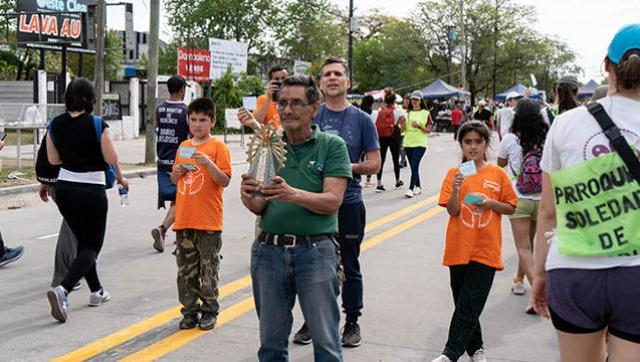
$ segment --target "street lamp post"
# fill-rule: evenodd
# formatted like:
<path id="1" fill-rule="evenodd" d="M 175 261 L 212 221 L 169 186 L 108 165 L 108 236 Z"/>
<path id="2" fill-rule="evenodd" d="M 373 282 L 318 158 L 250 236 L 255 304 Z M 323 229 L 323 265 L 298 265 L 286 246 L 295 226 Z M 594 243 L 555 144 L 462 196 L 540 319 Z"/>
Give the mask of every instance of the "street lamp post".
<path id="1" fill-rule="evenodd" d="M 349 27 L 348 52 L 348 56 L 349 78 L 351 84 L 352 84 L 353 78 L 353 36 L 354 21 L 353 17 L 354 13 L 354 0 L 349 0 Z"/>

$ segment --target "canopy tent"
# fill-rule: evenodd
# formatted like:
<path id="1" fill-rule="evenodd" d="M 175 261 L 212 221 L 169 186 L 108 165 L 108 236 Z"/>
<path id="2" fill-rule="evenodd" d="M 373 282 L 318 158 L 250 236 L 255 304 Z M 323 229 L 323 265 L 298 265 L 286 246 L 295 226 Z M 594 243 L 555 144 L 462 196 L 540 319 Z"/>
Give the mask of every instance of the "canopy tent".
<path id="1" fill-rule="evenodd" d="M 466 91 L 461 90 L 455 87 L 448 84 L 440 79 L 438 79 L 425 88 L 421 89 L 424 97 L 429 99 L 446 98 L 454 97 L 455 96 L 459 97 L 471 95 Z"/>
<path id="2" fill-rule="evenodd" d="M 495 99 L 496 100 L 504 102 L 508 93 L 514 92 L 518 93 L 522 97 L 524 97 L 525 93 L 528 88 L 522 84 L 518 83 L 512 87 L 502 93 L 496 94 Z M 543 97 L 543 93 L 534 88 L 529 88 L 531 91 L 530 98 L 536 99 L 540 99 Z"/>
<path id="3" fill-rule="evenodd" d="M 578 98 L 587 98 L 592 96 L 595 90 L 595 89 L 599 87 L 599 85 L 596 81 L 592 79 L 584 86 L 579 88 L 578 94 Z"/>

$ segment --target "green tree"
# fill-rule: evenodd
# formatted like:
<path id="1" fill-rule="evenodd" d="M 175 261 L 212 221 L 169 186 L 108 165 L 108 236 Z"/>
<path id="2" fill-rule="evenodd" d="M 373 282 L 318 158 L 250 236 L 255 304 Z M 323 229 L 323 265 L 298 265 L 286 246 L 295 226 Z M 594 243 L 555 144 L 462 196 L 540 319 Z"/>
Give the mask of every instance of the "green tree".
<path id="1" fill-rule="evenodd" d="M 380 89 L 390 86 L 401 92 L 407 92 L 423 86 L 432 79 L 433 75 L 429 68 L 428 58 L 429 54 L 428 42 L 415 24 L 404 20 L 388 19 L 386 23 L 368 36 L 356 42 L 354 46 L 354 82 L 356 92 L 363 92 L 375 89 Z"/>
<path id="2" fill-rule="evenodd" d="M 461 49 L 465 48 L 467 82 L 473 97 L 478 93 L 490 96 L 517 82 L 528 84 L 529 73 L 537 74 L 540 79 L 545 79 L 545 74 L 550 75 L 556 74 L 563 69 L 580 70 L 571 64 L 575 59 L 575 55 L 566 44 L 548 38 L 534 30 L 535 12 L 533 7 L 517 4 L 512 0 L 465 0 L 464 5 L 464 28 L 466 35 L 465 47 L 459 37 L 453 42 L 447 36 L 448 29 L 441 19 L 452 21 L 452 29 L 460 33 L 460 2 L 456 0 L 427 0 L 419 3 L 416 10 L 417 15 L 412 21 L 420 27 L 432 46 L 429 58 L 434 73 L 447 74 L 448 44 L 453 48 L 453 58 L 454 68 L 459 69 Z M 459 79 L 458 72 L 455 79 Z"/>
<path id="3" fill-rule="evenodd" d="M 184 44 L 190 44 L 194 47 L 208 49 L 208 41 L 209 37 L 247 42 L 250 50 L 259 49 L 264 45 L 268 26 L 268 20 L 274 10 L 274 0 L 165 0 L 164 4 L 168 14 L 174 14 L 168 18 L 177 40 Z"/>
<path id="4" fill-rule="evenodd" d="M 281 2 L 279 7 L 283 10 L 274 15 L 272 24 L 274 35 L 277 40 L 277 48 L 276 55 L 291 61 L 299 59 L 310 62 L 317 68 L 328 55 L 346 57 L 348 26 L 346 17 L 328 0 L 289 0 Z"/>

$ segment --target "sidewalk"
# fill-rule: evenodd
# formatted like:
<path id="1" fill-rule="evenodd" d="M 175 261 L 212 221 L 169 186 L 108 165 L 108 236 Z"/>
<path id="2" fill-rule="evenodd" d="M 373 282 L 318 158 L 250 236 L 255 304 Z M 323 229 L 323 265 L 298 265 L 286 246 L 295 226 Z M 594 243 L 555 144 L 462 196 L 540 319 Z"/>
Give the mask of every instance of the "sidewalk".
<path id="1" fill-rule="evenodd" d="M 127 177 L 142 177 L 146 175 L 151 175 L 156 173 L 156 166 L 144 165 L 145 142 L 144 135 L 141 137 L 134 140 L 120 141 L 115 141 L 115 145 L 119 156 L 119 162 L 123 167 L 123 174 Z M 232 165 L 238 165 L 246 162 L 246 147 L 249 141 L 249 135 L 244 136 L 245 148 L 241 147 L 241 135 L 227 135 L 227 143 L 231 156 Z M 0 196 L 4 195 L 35 191 L 40 184 L 34 183 L 25 185 L 5 187 L 0 187 Z M 6 146 L 0 153 L 0 158 L 5 159 L 5 169 L 11 169 L 7 164 L 15 165 L 16 151 L 16 146 Z M 33 145 L 22 145 L 23 153 L 21 157 L 25 164 L 30 165 L 33 159 L 32 149 Z M 215 137 L 221 140 L 225 140 L 223 135 L 216 135 Z"/>

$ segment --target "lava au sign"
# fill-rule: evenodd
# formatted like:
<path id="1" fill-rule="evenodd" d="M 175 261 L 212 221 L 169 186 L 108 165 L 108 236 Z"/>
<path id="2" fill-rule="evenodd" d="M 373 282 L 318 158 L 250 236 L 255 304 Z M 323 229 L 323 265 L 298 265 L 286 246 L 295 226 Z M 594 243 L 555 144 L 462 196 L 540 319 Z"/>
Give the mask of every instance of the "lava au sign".
<path id="1" fill-rule="evenodd" d="M 35 42 L 40 43 L 49 43 L 64 42 L 76 47 L 85 47 L 84 26 L 84 19 L 83 15 L 87 12 L 87 2 L 90 0 L 22 0 L 17 2 L 17 12 L 21 13 L 18 18 L 18 43 L 31 43 Z"/>
<path id="2" fill-rule="evenodd" d="M 178 68 L 178 74 L 188 80 L 193 80 L 199 82 L 208 82 L 210 79 L 211 55 L 211 51 L 207 50 L 184 48 L 178 48 L 177 56 Z"/>

